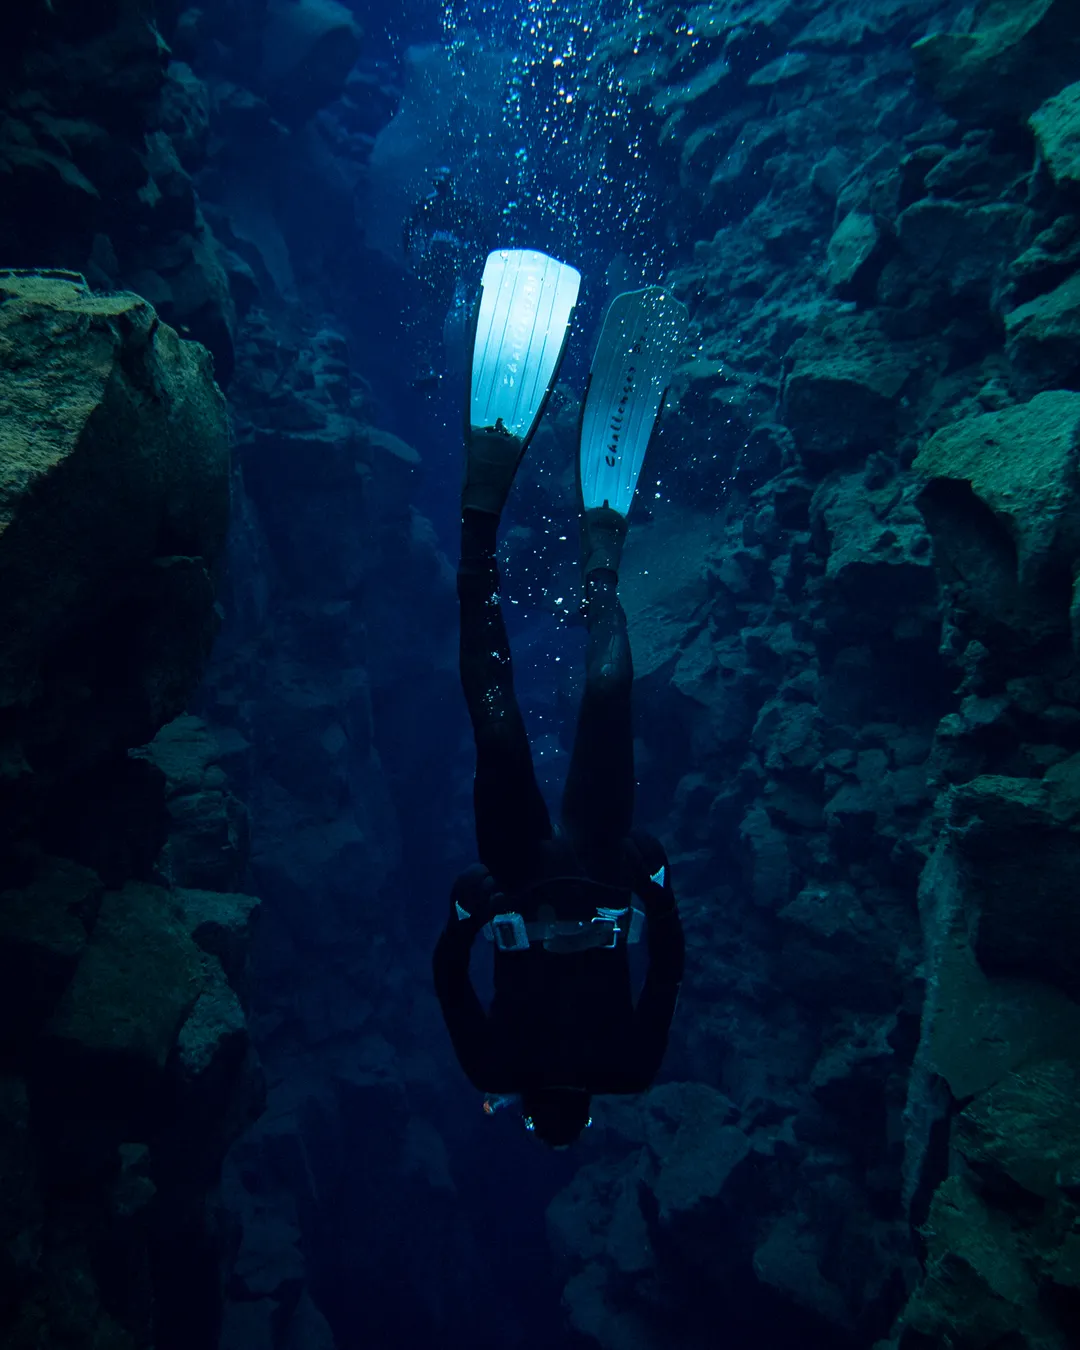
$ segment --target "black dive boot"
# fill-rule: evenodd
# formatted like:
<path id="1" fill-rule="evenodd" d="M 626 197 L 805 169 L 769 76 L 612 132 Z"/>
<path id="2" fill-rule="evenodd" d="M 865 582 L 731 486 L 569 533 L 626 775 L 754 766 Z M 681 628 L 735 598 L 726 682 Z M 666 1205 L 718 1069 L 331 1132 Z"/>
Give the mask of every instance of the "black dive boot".
<path id="1" fill-rule="evenodd" d="M 587 581 L 590 574 L 600 570 L 612 573 L 617 579 L 628 526 L 627 517 L 605 505 L 583 510 L 581 518 L 582 570 L 583 580 Z"/>
<path id="2" fill-rule="evenodd" d="M 500 517 L 507 499 L 518 467 L 525 453 L 526 442 L 506 431 L 500 422 L 493 428 L 470 428 L 466 438 L 466 453 L 461 505 L 464 512 L 467 508 Z"/>

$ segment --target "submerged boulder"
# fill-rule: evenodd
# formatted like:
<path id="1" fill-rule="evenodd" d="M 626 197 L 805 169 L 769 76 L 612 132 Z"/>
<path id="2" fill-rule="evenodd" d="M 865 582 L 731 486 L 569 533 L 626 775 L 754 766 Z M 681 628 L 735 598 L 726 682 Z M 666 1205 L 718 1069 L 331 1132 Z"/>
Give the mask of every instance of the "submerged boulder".
<path id="1" fill-rule="evenodd" d="M 1035 386 L 1065 388 L 1080 385 L 1080 273 L 1076 273 L 1051 291 L 1020 306 L 1006 316 L 1006 350 L 1012 360 Z"/>
<path id="2" fill-rule="evenodd" d="M 971 32 L 934 33 L 915 43 L 913 53 L 917 78 L 954 117 L 984 125 L 1007 123 L 1034 110 L 1044 100 L 1080 76 L 1080 17 L 1074 0 L 992 0 L 980 7 L 979 19 Z"/>
<path id="3" fill-rule="evenodd" d="M 45 784 L 96 763 L 103 754 L 144 742 L 179 711 L 200 672 L 216 627 L 211 571 L 223 546 L 229 507 L 229 434 L 224 400 L 214 384 L 206 351 L 161 323 L 151 306 L 134 294 L 95 295 L 72 273 L 0 273 L 0 570 L 5 582 L 0 598 L 0 710 L 16 712 L 0 738 L 0 762 L 24 809 L 31 773 Z"/>
<path id="4" fill-rule="evenodd" d="M 841 316 L 824 323 L 820 329 L 795 342 L 787 355 L 789 370 L 781 397 L 787 426 L 793 431 L 800 453 L 827 463 L 862 456 L 889 443 L 895 434 L 898 410 L 905 388 L 921 364 L 914 351 L 892 343 L 869 317 Z"/>
<path id="5" fill-rule="evenodd" d="M 995 623 L 1036 631 L 1067 626 L 1071 585 L 1080 565 L 1080 393 L 1059 390 L 1039 394 L 1028 403 L 965 419 L 936 433 L 916 458 L 914 468 L 928 480 L 918 502 L 934 539 L 938 562 L 949 579 L 965 588 L 970 609 Z"/>
<path id="6" fill-rule="evenodd" d="M 1041 156 L 1055 182 L 1063 186 L 1080 184 L 1080 81 L 1072 84 L 1050 99 L 1032 115 L 1029 121 L 1034 132 Z"/>
<path id="7" fill-rule="evenodd" d="M 881 256 L 882 231 L 877 220 L 869 213 L 854 211 L 844 217 L 831 237 L 827 251 L 827 277 L 830 287 L 840 296 L 853 296 L 862 289 L 870 285 L 875 271 L 872 263 Z"/>
<path id="8" fill-rule="evenodd" d="M 279 117 L 295 126 L 303 123 L 319 109 L 340 96 L 348 76 L 360 53 L 360 31 L 350 11 L 336 0 L 270 0 L 264 32 L 263 76 L 270 105 Z"/>

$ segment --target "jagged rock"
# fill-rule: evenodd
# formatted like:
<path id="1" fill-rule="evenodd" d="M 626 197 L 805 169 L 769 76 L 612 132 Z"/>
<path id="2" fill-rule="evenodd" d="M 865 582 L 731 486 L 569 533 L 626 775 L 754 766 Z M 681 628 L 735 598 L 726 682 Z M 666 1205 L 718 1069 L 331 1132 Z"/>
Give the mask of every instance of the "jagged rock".
<path id="1" fill-rule="evenodd" d="M 753 1251 L 753 1272 L 763 1284 L 803 1307 L 810 1308 L 828 1324 L 840 1328 L 848 1328 L 851 1318 L 839 1288 L 822 1275 L 820 1267 L 823 1256 L 821 1237 L 800 1215 L 788 1214 L 772 1224 L 767 1236 Z"/>
<path id="2" fill-rule="evenodd" d="M 242 994 L 247 987 L 247 965 L 254 924 L 261 902 L 254 896 L 178 888 L 174 894 L 191 937 L 201 949 L 219 960 L 231 985 Z"/>
<path id="3" fill-rule="evenodd" d="M 1061 215 L 1037 235 L 1028 247 L 1012 263 L 1009 270 L 1008 294 L 1014 303 L 1021 304 L 1053 289 L 1080 269 L 1080 218 L 1073 215 Z"/>
<path id="4" fill-rule="evenodd" d="M 983 1205 L 972 1186 L 960 1176 L 949 1177 L 936 1191 L 925 1228 L 928 1248 L 925 1281 L 906 1306 L 900 1322 L 899 1350 L 916 1350 L 928 1344 L 950 1343 L 960 1350 L 978 1350 L 1011 1338 L 1023 1350 L 1066 1350 L 1068 1342 L 1054 1331 L 1050 1318 L 1040 1309 L 1037 1285 L 1025 1266 L 1008 1217 Z"/>
<path id="5" fill-rule="evenodd" d="M 205 83 L 196 76 L 190 66 L 181 61 L 171 61 L 167 69 L 167 78 L 162 91 L 160 113 L 162 126 L 171 139 L 181 163 L 189 172 L 201 167 L 210 135 L 210 93 Z"/>
<path id="6" fill-rule="evenodd" d="M 1010 123 L 1034 110 L 1041 102 L 1080 76 L 1080 37 L 1074 0 L 1019 0 L 1009 4 L 982 5 L 972 32 L 937 32 L 916 42 L 912 50 L 918 79 L 952 116 L 980 125 Z"/>
<path id="7" fill-rule="evenodd" d="M 1080 561 L 1080 486 L 1076 452 L 1080 441 L 1080 393 L 1058 391 L 1039 394 L 1026 404 L 966 419 L 935 434 L 915 459 L 915 470 L 930 481 L 918 501 L 934 539 L 938 559 L 966 589 L 968 608 L 1011 626 L 1068 624 L 1068 596 L 1061 600 L 1051 579 L 1066 575 L 1071 582 Z"/>
<path id="8" fill-rule="evenodd" d="M 99 876 L 87 869 L 62 859 L 44 859 L 27 888 L 0 893 L 0 1042 L 18 1046 L 38 1031 L 54 1009 L 75 970 L 97 915 L 103 889 Z"/>
<path id="9" fill-rule="evenodd" d="M 926 947 L 926 1001 L 923 1013 L 921 1042 L 913 1084 L 924 1083 L 927 1072 L 945 1079 L 955 1099 L 962 1100 L 987 1089 L 1023 1064 L 1069 1056 L 1080 1041 L 1080 1007 L 1053 986 L 1012 976 L 989 976 L 977 963 L 969 938 L 973 917 L 968 910 L 966 876 L 951 837 L 938 842 L 920 881 L 919 893 Z"/>
<path id="10" fill-rule="evenodd" d="M 887 624 L 891 637 L 909 636 L 918 627 L 921 610 L 924 623 L 937 624 L 937 596 L 931 561 L 931 545 L 920 513 L 910 494 L 900 491 L 891 476 L 880 486 L 876 485 L 873 464 L 863 473 L 829 477 L 820 485 L 811 502 L 811 524 L 826 550 L 825 578 L 828 584 L 825 594 L 831 631 L 842 633 L 851 630 L 861 638 Z M 886 593 L 904 604 L 880 608 L 877 601 Z"/>
<path id="11" fill-rule="evenodd" d="M 222 1158 L 241 1133 L 258 1118 L 265 1105 L 265 1088 L 261 1071 L 251 1046 L 244 1010 L 216 957 L 203 954 L 198 997 L 180 1029 L 169 1068 L 170 1084 L 176 1104 L 175 1117 L 155 1141 L 155 1159 L 159 1174 L 167 1178 L 174 1192 L 186 1182 L 204 1186 L 215 1181 Z"/>
<path id="12" fill-rule="evenodd" d="M 682 85 L 665 85 L 652 99 L 650 105 L 657 117 L 665 118 L 679 110 L 692 112 L 697 120 L 723 110 L 726 99 L 726 88 L 732 72 L 725 57 L 721 57 Z"/>
<path id="13" fill-rule="evenodd" d="M 801 453 L 826 462 L 866 453 L 892 440 L 900 397 L 919 365 L 915 353 L 891 344 L 872 322 L 851 316 L 826 323 L 819 332 L 798 340 L 788 352 L 789 372 L 783 386 L 784 419 L 794 434 Z"/>
<path id="14" fill-rule="evenodd" d="M 985 131 L 968 131 L 958 148 L 937 156 L 923 178 L 923 188 L 934 198 L 983 204 L 1017 199 L 1022 193 L 1030 168 L 1029 157 L 1007 151 L 997 152 L 993 133 Z M 936 147 L 926 147 L 923 152 L 934 151 Z"/>
<path id="15" fill-rule="evenodd" d="M 978 1176 L 992 1189 L 1010 1183 L 1044 1201 L 1057 1196 L 1062 1179 L 1076 1176 L 1080 1167 L 1080 1127 L 1076 1115 L 1076 1103 L 1080 1089 L 1080 1064 L 1059 1060 L 1020 1068 L 976 1099 L 958 1116 L 954 1133 L 956 1147 Z"/>
<path id="16" fill-rule="evenodd" d="M 202 667 L 215 626 L 209 571 L 223 543 L 228 510 L 228 435 L 223 401 L 211 378 L 205 350 L 181 341 L 133 294 L 92 296 L 74 276 L 9 274 L 0 276 L 0 404 L 4 410 L 0 462 L 0 567 L 5 577 L 0 622 L 5 638 L 0 663 L 0 707 L 20 706 L 20 715 L 0 746 L 9 779 L 20 783 L 20 804 L 27 804 L 30 775 L 47 750 L 50 762 L 42 781 L 96 761 L 104 750 L 140 744 L 179 711 Z M 54 664 L 65 671 L 65 686 L 41 678 Z M 50 541 L 65 539 L 61 552 Z"/>
<path id="17" fill-rule="evenodd" d="M 247 1044 L 247 1030 L 243 1009 L 215 957 L 205 957 L 202 963 L 203 990 L 183 1025 L 177 1040 L 178 1071 L 187 1089 L 215 1075 L 221 1077 L 242 1054 Z"/>
<path id="18" fill-rule="evenodd" d="M 844 298 L 873 283 L 873 262 L 880 254 L 882 234 L 877 221 L 867 213 L 854 211 L 845 216 L 832 235 L 827 250 L 827 277 L 829 286 Z"/>
<path id="19" fill-rule="evenodd" d="M 795 872 L 787 845 L 787 834 L 773 825 L 768 811 L 761 805 L 754 805 L 747 813 L 739 828 L 740 837 L 751 858 L 751 889 L 755 904 L 770 909 L 779 909 L 790 898 Z"/>
<path id="20" fill-rule="evenodd" d="M 221 760 L 241 757 L 248 745 L 237 733 L 216 734 L 200 719 L 186 714 L 163 726 L 150 744 L 136 753 L 162 771 L 166 780 L 166 807 L 171 828 L 159 863 L 174 885 L 205 891 L 232 892 L 241 884 L 247 859 L 249 824 L 247 811 L 231 790 Z"/>
<path id="21" fill-rule="evenodd" d="M 1041 106 L 1029 119 L 1041 156 L 1055 182 L 1064 187 L 1080 185 L 1080 82 L 1071 85 Z"/>
<path id="22" fill-rule="evenodd" d="M 861 1009 L 884 1009 L 896 1002 L 896 936 L 849 885 L 806 887 L 778 913 L 784 932 L 782 959 L 784 985 L 797 997 L 824 1008 L 833 1005 L 838 987 L 844 989 L 845 1006 Z M 834 800 L 825 810 L 835 812 L 840 808 Z"/>
<path id="23" fill-rule="evenodd" d="M 270 0 L 263 35 L 262 74 L 271 106 L 278 117 L 294 125 L 302 123 L 341 94 L 348 75 L 360 52 L 360 32 L 351 12 L 336 0 Z"/>
<path id="24" fill-rule="evenodd" d="M 328 1322 L 305 1289 L 288 1324 L 281 1350 L 336 1350 L 336 1342 Z M 235 1350 L 245 1350 L 240 1345 Z"/>
<path id="25" fill-rule="evenodd" d="M 646 532 L 630 532 L 625 550 L 623 572 L 626 579 L 622 591 L 634 652 L 636 677 L 645 678 L 657 672 L 675 658 L 681 641 L 708 599 L 709 581 L 704 562 L 708 550 L 719 535 L 717 520 L 712 516 L 685 512 Z M 664 552 L 665 568 L 649 567 L 649 557 L 655 557 L 658 546 Z M 659 529 L 659 538 L 652 530 Z"/>
<path id="26" fill-rule="evenodd" d="M 954 790 L 948 802 L 948 822 L 956 834 L 955 847 L 964 867 L 964 902 L 972 924 L 973 948 L 982 968 L 991 974 L 1021 976 L 1056 984 L 1073 998 L 1080 998 L 1080 972 L 1076 971 L 1074 955 L 1080 947 L 1080 912 L 1075 904 L 1075 879 L 1080 867 L 1080 755 L 1050 768 L 1041 781 L 984 775 Z"/>
<path id="27" fill-rule="evenodd" d="M 1025 219 L 1024 208 L 1008 203 L 973 206 L 949 200 L 924 199 L 911 205 L 896 219 L 897 243 L 900 256 L 891 267 L 902 294 L 917 286 L 953 297 L 988 301 L 1016 253 Z"/>
<path id="28" fill-rule="evenodd" d="M 569 1185 L 555 1196 L 548 1208 L 546 1218 L 551 1245 L 561 1264 L 600 1262 L 626 1276 L 649 1269 L 653 1258 L 647 1225 L 640 1206 L 639 1189 L 650 1172 L 645 1154 L 639 1154 L 636 1163 L 628 1169 L 620 1162 L 604 1161 L 586 1165 L 577 1172 Z"/>
<path id="29" fill-rule="evenodd" d="M 700 1100 L 688 1105 L 687 1113 L 682 1117 L 671 1144 L 660 1159 L 660 1171 L 651 1188 L 658 1203 L 661 1223 L 673 1224 L 720 1199 L 730 1179 L 750 1153 L 750 1141 L 737 1126 L 724 1124 L 730 1117 L 731 1104 L 704 1085 L 693 1085 Z"/>
<path id="30" fill-rule="evenodd" d="M 1054 290 L 1012 310 L 1005 318 L 1007 355 L 1028 375 L 1028 383 L 1043 389 L 1067 389 L 1080 386 L 1080 272 L 1065 281 Z"/>
<path id="31" fill-rule="evenodd" d="M 85 1102 L 97 1100 L 108 1091 L 115 1095 L 112 1111 L 132 1115 L 135 1123 L 153 1103 L 148 1093 L 163 1074 L 181 1028 L 203 989 L 200 953 L 177 918 L 167 892 L 158 887 L 132 882 L 119 891 L 105 893 L 90 942 L 47 1030 L 52 1078 L 63 1077 L 61 1091 Z"/>

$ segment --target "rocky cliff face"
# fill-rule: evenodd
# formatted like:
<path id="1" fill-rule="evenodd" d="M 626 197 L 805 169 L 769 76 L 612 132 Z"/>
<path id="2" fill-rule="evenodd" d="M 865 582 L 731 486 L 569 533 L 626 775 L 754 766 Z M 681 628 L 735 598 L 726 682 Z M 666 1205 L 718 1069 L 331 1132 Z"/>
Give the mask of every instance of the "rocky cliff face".
<path id="1" fill-rule="evenodd" d="M 649 68 L 679 75 L 638 90 L 684 196 L 688 228 L 719 227 L 676 276 L 700 323 L 701 351 L 683 372 L 684 456 L 733 455 L 735 472 L 725 518 L 657 519 L 647 530 L 649 559 L 683 557 L 677 587 L 642 581 L 628 593 L 643 661 L 644 742 L 667 772 L 695 958 L 687 982 L 699 1014 L 683 1026 L 669 1068 L 701 1083 L 687 1101 L 662 1088 L 639 1113 L 612 1110 L 607 1127 L 624 1161 L 589 1165 L 548 1213 L 574 1325 L 608 1347 L 666 1343 L 654 1326 L 680 1321 L 690 1344 L 705 1336 L 720 1284 L 739 1345 L 774 1323 L 777 1344 L 812 1326 L 833 1345 L 884 1337 L 912 1282 L 916 1286 L 894 1332 L 902 1346 L 1075 1343 L 1075 1126 L 1066 1107 L 1076 1066 L 1075 924 L 1069 892 L 1074 846 L 1076 391 L 1080 377 L 1073 315 L 1077 14 L 1063 5 L 1019 3 L 913 44 L 920 93 L 908 81 L 906 43 L 936 8 L 778 4 L 751 15 L 736 5 L 698 6 L 680 26 L 657 18 Z M 684 725 L 675 766 L 655 730 Z"/>
<path id="2" fill-rule="evenodd" d="M 248 931 L 258 901 L 235 892 L 245 869 L 238 803 L 225 790 L 213 740 L 201 724 L 176 720 L 202 672 L 217 625 L 212 575 L 223 548 L 227 520 L 229 443 L 225 407 L 204 348 L 180 340 L 138 295 L 93 293 L 73 274 L 0 273 L 0 629 L 4 634 L 0 683 L 0 761 L 3 765 L 0 876 L 0 1334 L 5 1345 L 142 1347 L 210 1343 L 216 1335 L 229 1236 L 216 1195 L 223 1154 L 258 1111 L 261 1085 L 245 1021 Z M 200 844 L 215 831 L 214 868 L 207 869 Z"/>
<path id="3" fill-rule="evenodd" d="M 697 1346 L 728 1345 L 1066 1348 L 1077 1318 L 1076 924 L 1078 559 L 1080 30 L 1073 0 L 1017 0 L 972 11 L 924 1 L 726 0 L 609 23 L 596 42 L 603 68 L 583 107 L 617 85 L 631 135 L 654 157 L 696 345 L 679 373 L 656 456 L 665 482 L 631 530 L 624 586 L 637 663 L 642 820 L 669 842 L 690 942 L 689 972 L 663 1084 L 642 1100 L 599 1108 L 583 1163 L 549 1165 L 473 1115 L 427 989 L 427 955 L 452 871 L 468 860 L 468 738 L 456 688 L 451 573 L 416 502 L 426 457 L 378 426 L 389 389 L 368 321 L 386 302 L 386 264 L 363 252 L 354 189 L 397 92 L 336 0 L 239 0 L 204 9 L 54 3 L 10 21 L 0 177 L 17 188 L 0 223 L 0 264 L 76 268 L 87 276 L 0 278 L 0 373 L 5 412 L 0 499 L 0 793 L 6 825 L 0 910 L 0 1330 L 17 1344 L 212 1345 L 222 1318 L 228 1350 L 436 1343 L 547 1345 L 558 1334 L 550 1261 L 577 1341 L 607 1347 Z M 575 595 L 574 561 L 535 548 L 570 498 L 574 400 L 557 395 L 532 460 L 564 458 L 562 477 L 527 464 L 508 568 L 556 596 Z M 211 578 L 220 550 L 229 487 L 233 530 L 218 590 L 226 617 L 207 681 L 184 713 L 216 627 Z M 214 1190 L 222 1154 L 260 1105 L 246 1013 L 270 1079 L 267 1111 L 231 1152 L 221 1209 Z M 237 455 L 227 470 L 222 410 L 202 356 L 164 325 L 205 342 L 229 394 Z M 558 666 L 542 690 L 521 664 L 525 696 L 561 721 L 575 691 Z M 251 888 L 264 899 L 250 979 Z M 547 1246 L 528 1222 L 547 1206 Z"/>

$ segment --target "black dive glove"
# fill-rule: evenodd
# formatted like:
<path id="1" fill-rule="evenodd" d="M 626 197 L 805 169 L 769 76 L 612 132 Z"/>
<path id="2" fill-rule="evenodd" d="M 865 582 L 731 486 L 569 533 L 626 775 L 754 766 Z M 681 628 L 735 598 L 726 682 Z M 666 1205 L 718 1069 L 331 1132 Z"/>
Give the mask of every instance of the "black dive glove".
<path id="1" fill-rule="evenodd" d="M 471 943 L 482 929 L 498 911 L 498 903 L 502 897 L 490 872 L 480 863 L 472 865 L 456 879 L 452 888 L 446 934 Z"/>

